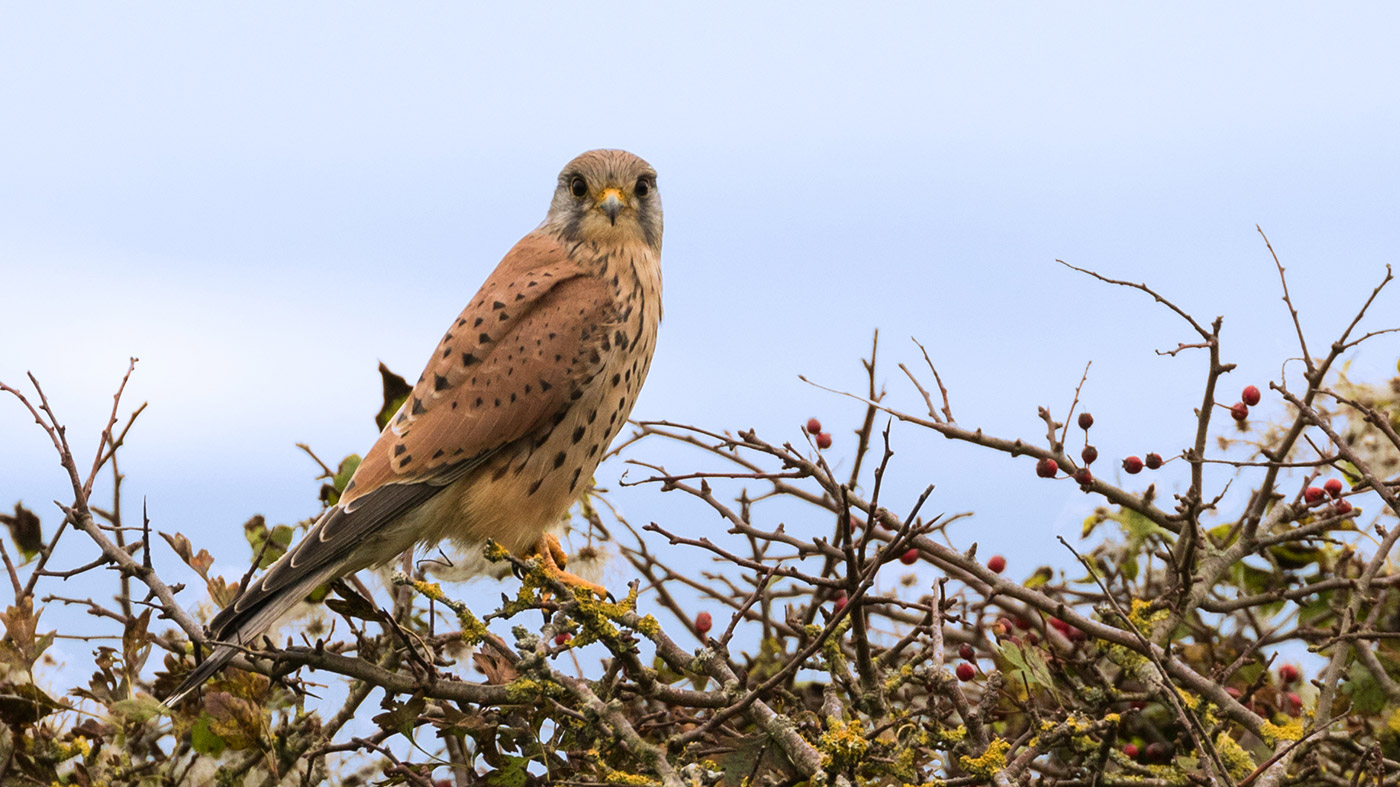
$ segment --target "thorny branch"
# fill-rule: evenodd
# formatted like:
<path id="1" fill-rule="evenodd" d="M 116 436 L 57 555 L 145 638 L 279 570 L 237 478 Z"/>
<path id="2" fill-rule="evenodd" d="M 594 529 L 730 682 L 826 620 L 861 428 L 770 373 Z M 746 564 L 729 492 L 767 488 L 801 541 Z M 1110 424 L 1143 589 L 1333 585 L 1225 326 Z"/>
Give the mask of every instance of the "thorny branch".
<path id="1" fill-rule="evenodd" d="M 19 554 L 0 548 L 13 596 L 0 649 L 0 782 L 195 783 L 217 768 L 221 779 L 263 784 L 336 782 L 345 767 L 401 783 L 717 784 L 1054 784 L 1095 786 L 1400 783 L 1389 720 L 1400 716 L 1400 580 L 1389 559 L 1400 534 L 1400 396 L 1332 377 L 1344 352 L 1396 330 L 1382 327 L 1351 338 L 1391 277 L 1389 271 L 1324 358 L 1312 358 L 1281 262 L 1265 237 L 1307 370 L 1304 389 L 1268 385 L 1290 409 L 1281 423 L 1220 427 L 1220 381 L 1235 366 L 1226 360 L 1221 319 L 1199 321 L 1156 290 L 1062 263 L 1097 280 L 1142 291 L 1179 316 L 1195 334 L 1166 355 L 1203 348 L 1207 361 L 1193 432 L 1165 455 L 1186 460 L 1146 477 L 1090 473 L 1097 451 L 1071 456 L 1065 444 L 1072 416 L 1091 399 L 1078 385 L 1068 411 L 1040 410 L 1047 431 L 1036 439 L 1003 438 L 954 422 L 948 387 L 917 340 L 930 380 L 899 362 L 922 414 L 907 412 L 884 391 L 875 336 L 857 395 L 826 387 L 865 405 L 850 442 L 840 430 L 835 446 L 646 421 L 620 446 L 635 454 L 668 444 L 691 452 L 696 464 L 674 473 L 657 460 L 632 458 L 651 475 L 623 485 L 680 494 L 665 520 L 635 529 L 603 489 L 586 495 L 573 522 L 580 561 L 616 553 L 638 578 L 617 603 L 577 594 L 533 562 L 490 547 L 487 555 L 519 578 L 484 617 L 430 579 L 436 561 L 409 562 L 386 589 L 354 578 L 301 627 L 300 643 L 264 641 L 182 707 L 163 710 L 154 699 L 192 667 L 191 646 L 205 638 L 184 587 L 168 583 L 168 553 L 152 555 L 149 522 L 124 527 L 118 454 L 144 404 L 118 429 L 124 374 L 90 468 L 79 469 L 63 427 L 36 379 L 32 394 L 1 384 L 49 437 L 73 491 L 50 538 L 20 542 L 25 509 L 8 518 Z M 1086 522 L 1079 580 L 1049 565 L 1012 573 L 1003 557 L 977 557 L 966 514 L 921 514 L 940 498 L 929 478 L 906 501 L 889 481 L 899 448 L 926 432 L 1013 458 L 1050 459 L 1098 504 Z M 40 633 L 39 616 L 50 603 L 85 610 L 102 629 L 64 638 L 94 644 L 94 678 L 66 705 L 39 689 L 34 672 L 53 636 Z M 161 534 L 217 606 L 252 576 L 178 534 Z M 292 529 L 253 519 L 245 527 L 255 568 L 282 554 Z M 51 582 L 102 582 L 112 574 L 114 592 L 43 593 Z M 98 552 L 64 565 L 70 524 Z M 1301 647 L 1320 656 L 1311 682 L 1290 662 Z M 91 501 L 104 468 L 114 482 L 109 509 Z M 330 490 L 340 475 L 304 446 Z M 689 526 L 696 510 L 717 515 L 721 528 Z M 1313 486 L 1341 474 L 1351 488 Z M 380 696 L 378 716 L 363 708 Z"/>

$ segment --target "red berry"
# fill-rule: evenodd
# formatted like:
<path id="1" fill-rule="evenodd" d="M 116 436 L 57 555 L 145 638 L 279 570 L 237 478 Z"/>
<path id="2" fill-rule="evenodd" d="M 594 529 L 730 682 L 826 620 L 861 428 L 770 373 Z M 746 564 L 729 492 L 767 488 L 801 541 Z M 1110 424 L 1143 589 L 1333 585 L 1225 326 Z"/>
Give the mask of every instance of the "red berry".
<path id="1" fill-rule="evenodd" d="M 1006 567 L 1006 559 L 1000 555 L 993 555 L 987 562 L 986 567 L 994 573 L 1000 574 Z"/>
<path id="2" fill-rule="evenodd" d="M 1048 619 L 1048 625 L 1063 634 L 1067 636 L 1071 627 L 1068 623 L 1058 618 L 1052 617 Z"/>
<path id="3" fill-rule="evenodd" d="M 1087 430 L 1094 424 L 1094 417 L 1089 413 L 1085 412 L 1078 415 L 1078 424 L 1081 429 Z"/>
<path id="4" fill-rule="evenodd" d="M 1278 671 L 1278 676 L 1281 683 L 1288 685 L 1297 681 L 1300 677 L 1300 672 L 1298 668 L 1291 664 L 1283 664 Z"/>
<path id="5" fill-rule="evenodd" d="M 1316 504 L 1324 500 L 1325 496 L 1324 489 L 1317 487 L 1307 487 L 1303 494 L 1305 502 L 1310 505 Z"/>
<path id="6" fill-rule="evenodd" d="M 1349 514 L 1352 510 L 1352 505 L 1346 500 L 1337 500 L 1334 504 L 1334 510 L 1339 514 Z"/>
<path id="7" fill-rule="evenodd" d="M 1085 465 L 1091 465 L 1098 457 L 1098 451 L 1094 446 L 1090 445 L 1085 447 L 1081 453 L 1081 456 Z"/>
<path id="8" fill-rule="evenodd" d="M 1293 692 L 1286 693 L 1286 712 L 1291 716 L 1297 717 L 1301 716 L 1302 710 L 1302 701 L 1299 695 Z"/>
<path id="9" fill-rule="evenodd" d="M 1036 466 L 1036 472 L 1039 477 L 1044 478 L 1054 478 L 1058 471 L 1058 464 L 1054 459 L 1046 458 L 1039 460 Z"/>
<path id="10" fill-rule="evenodd" d="M 1122 465 L 1125 472 L 1134 475 L 1139 473 L 1143 468 L 1143 462 L 1138 456 L 1130 456 L 1123 460 Z"/>
<path id="11" fill-rule="evenodd" d="M 1124 755 L 1131 759 L 1136 760 L 1139 755 L 1139 748 L 1134 744 L 1128 743 L 1123 745 L 1121 750 Z"/>
<path id="12" fill-rule="evenodd" d="M 1229 408 L 1231 416 L 1235 421 L 1246 421 L 1249 415 L 1249 408 L 1242 402 L 1237 402 Z"/>
<path id="13" fill-rule="evenodd" d="M 976 655 L 974 648 L 970 644 L 964 643 L 959 647 L 959 657 L 970 662 L 975 661 Z"/>
<path id="14" fill-rule="evenodd" d="M 1031 645 L 1035 645 L 1039 643 L 1039 638 L 1036 632 L 1032 631 L 1028 633 L 1026 638 L 1028 643 Z"/>
<path id="15" fill-rule="evenodd" d="M 1160 468 L 1163 464 L 1163 459 L 1158 453 L 1149 453 L 1145 458 L 1145 466 L 1149 469 L 1154 470 Z"/>
<path id="16" fill-rule="evenodd" d="M 1088 636 L 1079 628 L 1071 626 L 1068 633 L 1068 637 L 1071 641 L 1076 642 L 1084 641 Z"/>
<path id="17" fill-rule="evenodd" d="M 918 561 L 920 554 L 918 548 L 911 548 L 899 557 L 900 562 L 906 565 L 911 565 Z"/>
<path id="18" fill-rule="evenodd" d="M 809 419 L 806 425 L 806 430 L 809 434 L 816 435 L 822 431 L 822 427 L 821 422 L 816 418 L 814 417 Z"/>
<path id="19" fill-rule="evenodd" d="M 1167 744 L 1157 742 L 1153 742 L 1146 747 L 1145 753 L 1145 758 L 1148 762 L 1160 764 L 1168 762 L 1172 759 L 1172 748 Z"/>
<path id="20" fill-rule="evenodd" d="M 1028 630 L 1032 627 L 1032 623 L 1029 619 L 1022 617 L 1014 618 L 1014 623 L 1017 628 L 1024 630 Z"/>
<path id="21" fill-rule="evenodd" d="M 1339 479 L 1333 478 L 1327 480 L 1324 484 L 1323 488 L 1327 494 L 1334 498 L 1338 498 L 1342 492 L 1342 484 Z"/>
<path id="22" fill-rule="evenodd" d="M 555 646 L 562 646 L 569 642 L 574 637 L 570 632 L 563 632 L 556 635 L 554 639 Z"/>
<path id="23" fill-rule="evenodd" d="M 1093 477 L 1091 471 L 1086 467 L 1076 471 L 1073 477 L 1076 482 L 1083 488 L 1087 490 L 1091 485 L 1093 481 Z"/>
<path id="24" fill-rule="evenodd" d="M 832 438 L 830 434 L 825 432 L 821 432 L 816 435 L 815 441 L 818 448 L 824 450 L 830 448 L 832 444 Z"/>
<path id="25" fill-rule="evenodd" d="M 956 674 L 959 680 L 963 682 L 971 681 L 975 677 L 976 671 L 973 665 L 967 662 L 962 662 L 956 666 Z"/>
<path id="26" fill-rule="evenodd" d="M 1260 390 L 1255 385 L 1249 385 L 1243 389 L 1241 396 L 1243 403 L 1249 406 L 1255 406 L 1260 402 L 1261 398 Z"/>
<path id="27" fill-rule="evenodd" d="M 696 615 L 695 622 L 695 628 L 701 636 L 705 635 L 712 629 L 712 615 L 708 612 L 701 612 Z"/>
<path id="28" fill-rule="evenodd" d="M 1239 699 L 1242 695 L 1241 690 L 1235 687 L 1226 687 L 1225 690 L 1228 695 L 1234 699 Z"/>
<path id="29" fill-rule="evenodd" d="M 835 598 L 833 604 L 835 614 L 836 613 L 840 613 L 848 604 L 848 599 L 845 592 L 841 591 Z"/>

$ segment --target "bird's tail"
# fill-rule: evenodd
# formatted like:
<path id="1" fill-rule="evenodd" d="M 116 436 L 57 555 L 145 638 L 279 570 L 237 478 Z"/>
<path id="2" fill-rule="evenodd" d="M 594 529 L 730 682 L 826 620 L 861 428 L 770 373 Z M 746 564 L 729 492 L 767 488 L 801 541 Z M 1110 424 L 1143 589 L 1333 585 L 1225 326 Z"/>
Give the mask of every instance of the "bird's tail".
<path id="1" fill-rule="evenodd" d="M 232 659 L 237 654 L 238 650 L 231 646 L 218 646 L 208 657 L 186 676 L 180 685 L 168 696 L 164 700 L 165 705 L 172 708 L 176 706 L 190 693 L 199 687 Z"/>
<path id="2" fill-rule="evenodd" d="M 276 568 L 275 564 L 273 569 L 251 585 L 211 621 L 209 628 L 215 642 L 235 644 L 216 644 L 212 653 L 189 673 L 182 682 L 163 702 L 169 707 L 174 707 L 187 695 L 200 686 L 239 653 L 239 645 L 248 645 L 262 635 L 279 619 L 321 585 L 336 575 L 336 566 L 326 566 L 291 583 L 275 587 L 268 586 L 267 580 Z"/>

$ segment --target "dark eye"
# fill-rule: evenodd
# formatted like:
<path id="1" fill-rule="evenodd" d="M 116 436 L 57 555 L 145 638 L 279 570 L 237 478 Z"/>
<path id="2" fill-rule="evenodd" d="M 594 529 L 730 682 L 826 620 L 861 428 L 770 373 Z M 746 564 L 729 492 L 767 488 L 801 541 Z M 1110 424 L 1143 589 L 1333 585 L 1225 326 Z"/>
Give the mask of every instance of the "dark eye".
<path id="1" fill-rule="evenodd" d="M 645 197 L 649 193 L 651 186 L 646 177 L 642 177 L 637 180 L 634 188 L 635 194 L 639 197 Z"/>
<path id="2" fill-rule="evenodd" d="M 570 187 L 572 194 L 576 197 L 582 197 L 586 195 L 587 191 L 587 185 L 584 179 L 580 176 L 574 176 L 571 182 Z"/>

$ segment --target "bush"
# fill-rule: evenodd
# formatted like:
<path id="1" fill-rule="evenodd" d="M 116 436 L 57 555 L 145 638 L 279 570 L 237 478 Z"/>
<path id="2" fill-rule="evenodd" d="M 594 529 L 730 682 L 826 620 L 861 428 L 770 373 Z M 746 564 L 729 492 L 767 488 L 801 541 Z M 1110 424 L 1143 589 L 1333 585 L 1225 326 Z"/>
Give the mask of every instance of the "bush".
<path id="1" fill-rule="evenodd" d="M 815 422 L 793 443 L 670 423 L 639 423 L 627 450 L 643 457 L 649 443 L 674 440 L 703 452 L 705 470 L 676 473 L 655 465 L 642 483 L 679 497 L 671 509 L 678 520 L 709 510 L 727 524 L 729 539 L 687 538 L 664 524 L 635 528 L 595 489 L 577 506 L 571 525 L 630 565 L 637 578 L 617 600 L 600 600 L 557 583 L 536 564 L 489 548 L 488 556 L 520 577 L 497 609 L 480 616 L 411 562 L 377 595 L 357 581 L 330 586 L 300 645 L 265 642 L 176 709 L 156 701 L 190 669 L 206 634 L 177 597 L 204 594 L 221 605 L 290 544 L 293 528 L 248 521 L 253 561 L 244 576 L 215 575 L 212 556 L 186 537 L 126 524 L 119 497 L 105 510 L 89 499 L 98 473 L 110 472 L 139 410 L 120 422 L 120 390 L 96 460 L 84 473 L 36 380 L 30 393 L 2 385 L 49 434 L 73 488 L 60 525 L 45 538 L 38 516 L 19 505 L 6 519 L 18 557 L 0 543 L 13 594 L 0 651 L 0 781 L 6 784 L 637 784 L 1007 784 L 1046 780 L 1061 784 L 1377 784 L 1400 775 L 1400 606 L 1390 554 L 1400 531 L 1400 377 L 1371 387 L 1336 371 L 1355 346 L 1385 331 L 1361 333 L 1362 318 L 1391 277 L 1388 271 L 1344 333 L 1314 357 L 1299 330 L 1298 379 L 1223 397 L 1221 322 L 1201 323 L 1147 286 L 1091 276 L 1150 295 L 1180 316 L 1193 335 L 1170 353 L 1201 352 L 1209 359 L 1194 431 L 1159 456 L 1097 458 L 1095 426 L 1076 401 L 1064 414 L 1040 409 L 1046 433 L 1037 439 L 1000 438 L 960 424 L 931 360 L 922 375 L 900 366 L 923 398 L 918 413 L 892 407 L 879 389 L 873 348 L 855 447 L 839 445 Z M 881 488 L 894 456 L 884 421 L 1019 458 L 1006 484 L 1073 483 L 1097 503 L 1072 554 L 1083 571 L 1021 570 L 952 546 L 955 517 L 925 515 L 924 499 L 888 501 Z M 33 676 L 55 634 L 42 632 L 41 613 L 52 603 L 81 605 L 120 638 L 93 650 L 93 678 L 83 686 L 38 686 Z M 62 572 L 49 566 L 57 541 L 75 530 L 99 545 L 99 561 Z M 1204 470 L 1209 463 L 1232 468 L 1231 484 L 1251 489 L 1243 507 L 1228 511 Z M 931 588 L 876 581 L 920 560 L 942 575 Z M 162 543 L 205 582 L 203 589 L 171 586 L 160 576 L 173 564 Z M 1286 405 L 1288 418 L 1272 425 L 1251 420 L 1249 408 L 1261 395 Z M 821 527 L 783 526 L 773 499 L 803 505 Z M 1190 478 L 1185 490 L 1165 500 L 1153 479 L 1164 465 Z M 59 581 L 78 575 L 100 590 L 77 600 L 52 594 Z M 333 502 L 354 466 L 325 467 L 324 503 Z M 345 733 L 372 697 L 380 700 L 372 735 Z M 305 694 L 330 676 L 343 700 L 319 703 Z M 1122 463 L 1122 487 L 1091 470 Z M 838 475 L 827 456 L 843 449 L 851 469 Z M 602 663 L 576 658 L 590 644 Z"/>

